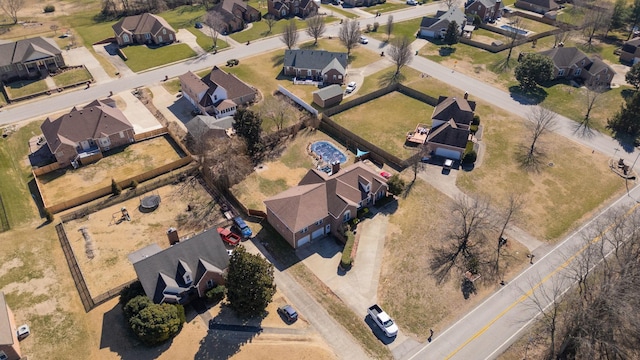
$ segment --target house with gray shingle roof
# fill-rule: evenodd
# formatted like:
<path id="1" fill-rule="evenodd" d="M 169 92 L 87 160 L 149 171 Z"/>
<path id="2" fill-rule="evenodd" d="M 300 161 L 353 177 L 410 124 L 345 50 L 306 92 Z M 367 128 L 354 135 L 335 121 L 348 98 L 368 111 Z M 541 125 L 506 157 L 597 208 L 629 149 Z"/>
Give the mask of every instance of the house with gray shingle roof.
<path id="1" fill-rule="evenodd" d="M 7 360 L 17 360 L 21 359 L 21 351 L 17 334 L 17 328 L 13 314 L 6 302 L 3 292 L 0 292 L 0 359 Z"/>
<path id="2" fill-rule="evenodd" d="M 633 65 L 640 61 L 640 37 L 636 37 L 624 43 L 621 49 L 620 58 L 620 62 Z"/>
<path id="3" fill-rule="evenodd" d="M 462 34 L 463 27 L 466 25 L 467 21 L 466 15 L 459 9 L 454 7 L 446 11 L 437 11 L 435 17 L 423 17 L 420 25 L 419 36 L 427 38 L 444 38 L 448 27 L 451 22 L 455 21 L 458 27 L 459 34 Z"/>
<path id="4" fill-rule="evenodd" d="M 482 21 L 486 22 L 495 19 L 501 15 L 503 4 L 501 0 L 468 0 L 465 5 L 465 14 L 473 16 L 478 15 Z"/>
<path id="5" fill-rule="evenodd" d="M 475 101 L 468 101 L 466 94 L 463 98 L 455 97 L 448 97 L 440 96 L 432 116 L 432 125 L 426 140 L 426 146 L 433 151 L 435 155 L 454 160 L 461 160 L 470 136 L 470 126 L 473 119 L 476 106 Z"/>
<path id="6" fill-rule="evenodd" d="M 576 47 L 557 47 L 552 49 L 540 52 L 539 54 L 549 57 L 554 64 L 554 79 L 559 79 L 563 78 L 570 79 L 579 79 L 589 87 L 610 87 L 615 73 L 613 69 L 602 60 L 595 56 L 590 58 Z"/>
<path id="7" fill-rule="evenodd" d="M 361 162 L 359 162 L 342 169 L 336 164 L 331 175 L 319 170 L 311 169 L 297 185 L 269 198 L 264 201 L 267 211 L 267 220 L 283 237 L 292 247 L 296 248 L 330 234 L 339 234 L 342 224 L 355 217 L 359 208 L 373 205 L 379 200 L 386 196 L 388 187 L 385 179 Z"/>
<path id="8" fill-rule="evenodd" d="M 61 51 L 53 39 L 49 39 L 41 37 L 37 37 L 15 41 L 0 41 L 0 80 L 6 82 L 22 79 L 45 77 L 50 73 L 56 72 L 58 69 L 66 67 Z"/>
<path id="9" fill-rule="evenodd" d="M 293 50 L 286 50 L 283 63 L 283 75 L 290 76 L 300 79 L 309 79 L 327 84 L 343 84 L 347 69 L 348 60 L 347 53 L 341 52 L 332 52 L 321 50 L 304 50 L 297 49 Z"/>
<path id="10" fill-rule="evenodd" d="M 50 150 L 61 167 L 72 165 L 77 166 L 78 163 L 87 164 L 102 157 L 102 152 L 135 142 L 134 130 L 132 125 L 121 111 L 115 107 L 115 101 L 109 100 L 95 100 L 81 109 L 74 107 L 70 112 L 55 119 L 48 118 L 41 124 L 41 129 Z"/>
<path id="11" fill-rule="evenodd" d="M 156 15 L 148 13 L 125 17 L 112 26 L 115 36 L 116 41 L 119 46 L 125 46 L 133 44 L 147 44 L 160 45 L 174 42 L 176 38 L 175 36 L 176 32 L 166 20 Z"/>
<path id="12" fill-rule="evenodd" d="M 327 108 L 338 104 L 342 101 L 344 92 L 342 88 L 338 85 L 334 84 L 323 88 L 313 92 L 313 102 L 318 105 L 324 108 Z"/>
<path id="13" fill-rule="evenodd" d="M 215 65 L 210 73 L 201 78 L 189 71 L 179 77 L 183 96 L 186 99 L 202 114 L 211 114 L 217 118 L 221 118 L 234 115 L 238 106 L 245 105 L 254 101 L 257 94 L 257 90 L 253 88 L 232 74 L 227 73 Z"/>
<path id="14" fill-rule="evenodd" d="M 517 0 L 514 6 L 521 9 L 530 11 L 535 12 L 540 14 L 544 14 L 550 11 L 557 10 L 559 9 L 559 5 L 553 0 Z"/>
<path id="15" fill-rule="evenodd" d="M 215 138 L 219 139 L 224 138 L 228 138 L 233 132 L 233 126 L 234 120 L 233 116 L 227 116 L 219 119 L 215 117 L 206 115 L 197 115 L 185 124 L 188 134 L 188 140 L 194 144 L 199 143 L 201 139 L 206 139 Z"/>
<path id="16" fill-rule="evenodd" d="M 216 286 L 224 284 L 224 275 L 229 263 L 228 254 L 222 240 L 214 227 L 183 241 L 182 240 L 163 250 L 156 243 L 131 253 L 128 257 L 133 266 L 147 296 L 155 303 L 170 303 L 185 304 L 199 297 L 205 296 L 206 291 Z"/>
<path id="17" fill-rule="evenodd" d="M 267 0 L 268 12 L 271 15 L 276 19 L 296 17 L 305 18 L 317 14 L 320 6 L 312 0 Z"/>

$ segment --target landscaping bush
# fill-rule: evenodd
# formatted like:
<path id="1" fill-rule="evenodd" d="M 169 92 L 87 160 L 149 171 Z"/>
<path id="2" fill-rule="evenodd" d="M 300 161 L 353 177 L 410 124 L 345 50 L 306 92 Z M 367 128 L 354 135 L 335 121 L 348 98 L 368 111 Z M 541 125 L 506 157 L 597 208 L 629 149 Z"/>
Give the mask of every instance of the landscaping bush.
<path id="1" fill-rule="evenodd" d="M 131 318 L 137 315 L 141 311 L 145 308 L 153 304 L 151 300 L 145 295 L 138 295 L 127 302 L 123 309 L 124 314 L 127 319 Z"/>
<path id="2" fill-rule="evenodd" d="M 340 266 L 344 269 L 349 269 L 352 265 L 353 259 L 351 258 L 351 254 L 355 241 L 355 234 L 349 230 L 346 234 L 347 238 L 347 241 L 344 247 L 341 259 Z"/>
<path id="3" fill-rule="evenodd" d="M 123 288 L 120 293 L 120 304 L 124 307 L 131 300 L 136 297 L 141 295 L 145 295 L 143 288 L 140 281 L 136 281 L 131 284 Z"/>
<path id="4" fill-rule="evenodd" d="M 111 188 L 113 195 L 117 196 L 121 194 L 122 190 L 122 189 L 118 183 L 112 178 Z"/>
<path id="5" fill-rule="evenodd" d="M 55 11 L 55 6 L 53 5 L 46 5 L 44 8 L 44 12 L 47 13 L 51 13 Z"/>
<path id="6" fill-rule="evenodd" d="M 211 302 L 217 303 L 223 300 L 225 296 L 225 286 L 221 285 L 219 285 L 209 290 L 205 293 L 206 299 Z"/>
<path id="7" fill-rule="evenodd" d="M 158 344 L 167 340 L 176 334 L 181 330 L 185 317 L 183 306 L 164 303 L 165 304 L 152 304 L 140 310 L 140 312 L 131 317 L 129 321 L 131 328 L 138 338 L 148 345 L 153 345 Z"/>
<path id="8" fill-rule="evenodd" d="M 472 120 L 471 125 L 475 125 L 476 126 L 480 125 L 480 116 L 476 114 L 476 116 L 475 114 Z"/>
<path id="9" fill-rule="evenodd" d="M 390 193 L 397 196 L 397 195 L 401 194 L 404 190 L 405 184 L 404 180 L 397 174 L 393 174 L 389 179 L 387 183 L 389 190 Z"/>
<path id="10" fill-rule="evenodd" d="M 134 180 L 132 180 L 130 184 L 130 188 L 135 189 L 137 188 L 138 184 L 138 182 Z"/>
<path id="11" fill-rule="evenodd" d="M 476 152 L 472 150 L 464 155 L 462 162 L 465 164 L 474 164 L 477 159 L 477 154 Z"/>
<path id="12" fill-rule="evenodd" d="M 378 22 L 374 22 L 372 30 L 373 32 L 377 32 L 378 28 L 379 28 L 379 24 Z"/>
<path id="13" fill-rule="evenodd" d="M 366 32 L 371 32 L 372 30 L 372 26 L 371 24 L 367 24 L 366 27 Z"/>

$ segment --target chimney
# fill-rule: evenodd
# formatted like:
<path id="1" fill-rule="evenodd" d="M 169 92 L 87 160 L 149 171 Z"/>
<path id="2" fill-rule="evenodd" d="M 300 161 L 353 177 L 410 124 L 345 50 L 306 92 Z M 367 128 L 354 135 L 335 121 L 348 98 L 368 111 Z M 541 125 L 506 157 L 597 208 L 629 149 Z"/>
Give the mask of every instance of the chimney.
<path id="1" fill-rule="evenodd" d="M 464 97 L 465 100 L 469 99 L 468 98 L 468 92 L 465 92 Z"/>
<path id="2" fill-rule="evenodd" d="M 167 235 L 169 242 L 170 245 L 173 245 L 179 242 L 179 236 L 176 228 L 170 227 L 167 231 Z"/>
<path id="3" fill-rule="evenodd" d="M 330 165 L 332 165 L 332 175 L 338 173 L 340 169 L 340 162 L 338 161 L 336 161 Z"/>

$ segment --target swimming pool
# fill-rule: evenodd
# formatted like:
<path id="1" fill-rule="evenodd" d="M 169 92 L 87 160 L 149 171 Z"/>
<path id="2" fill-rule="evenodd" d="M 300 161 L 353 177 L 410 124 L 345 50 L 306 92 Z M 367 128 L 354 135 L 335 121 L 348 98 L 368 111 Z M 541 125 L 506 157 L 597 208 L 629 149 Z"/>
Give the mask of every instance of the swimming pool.
<path id="1" fill-rule="evenodd" d="M 331 163 L 338 161 L 341 163 L 346 163 L 347 159 L 346 155 L 342 152 L 335 146 L 331 143 L 326 141 L 317 141 L 311 145 L 311 151 L 312 151 L 319 156 L 326 162 Z"/>
<path id="2" fill-rule="evenodd" d="M 527 35 L 529 31 L 515 28 L 509 25 L 508 25 L 504 24 L 506 25 L 501 25 L 500 28 L 511 32 L 515 32 L 518 34 L 523 35 Z"/>

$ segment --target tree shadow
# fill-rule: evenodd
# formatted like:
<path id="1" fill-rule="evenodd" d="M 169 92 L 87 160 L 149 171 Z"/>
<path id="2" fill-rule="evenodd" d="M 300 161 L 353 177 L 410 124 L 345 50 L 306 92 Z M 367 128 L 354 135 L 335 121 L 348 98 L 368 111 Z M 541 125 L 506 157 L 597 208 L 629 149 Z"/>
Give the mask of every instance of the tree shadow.
<path id="1" fill-rule="evenodd" d="M 273 62 L 273 66 L 274 68 L 283 66 L 284 62 L 284 54 L 280 54 L 272 56 L 271 61 Z"/>
<path id="2" fill-rule="evenodd" d="M 475 285 L 472 281 L 466 278 L 464 278 L 461 285 L 461 291 L 465 300 L 469 299 L 472 294 L 476 294 L 477 292 Z"/>
<path id="3" fill-rule="evenodd" d="M 441 46 L 439 49 L 439 55 L 442 56 L 449 56 L 456 52 L 456 48 L 451 46 Z"/>
<path id="4" fill-rule="evenodd" d="M 507 58 L 503 58 L 493 63 L 489 66 L 489 70 L 498 74 L 502 72 L 508 71 L 513 67 L 511 66 L 517 64 L 517 60 L 513 59 L 513 58 L 508 61 L 507 62 Z"/>
<path id="5" fill-rule="evenodd" d="M 128 327 L 120 304 L 116 304 L 112 309 L 104 313 L 100 341 L 100 349 L 108 348 L 113 352 L 117 353 L 122 360 L 151 360 L 156 359 L 166 351 L 171 345 L 173 338 L 163 343 L 156 346 L 147 346 L 137 339 L 133 333 Z"/>
<path id="6" fill-rule="evenodd" d="M 515 85 L 508 88 L 512 99 L 524 105 L 536 105 L 542 103 L 546 98 L 548 94 L 544 88 L 537 86 L 536 88 L 529 90 L 523 90 L 519 85 Z"/>
<path id="7" fill-rule="evenodd" d="M 622 98 L 626 101 L 630 99 L 636 92 L 636 90 L 630 89 L 623 89 L 621 92 L 621 94 Z"/>
<path id="8" fill-rule="evenodd" d="M 398 83 L 400 83 L 406 79 L 406 76 L 401 73 L 396 73 L 395 71 L 391 71 L 382 75 L 379 79 L 378 83 L 380 87 L 385 87 Z"/>
<path id="9" fill-rule="evenodd" d="M 573 124 L 573 134 L 577 136 L 582 138 L 589 139 L 593 138 L 595 136 L 595 132 L 594 131 L 591 127 L 590 120 L 583 120 L 583 121 L 576 123 Z"/>
<path id="10" fill-rule="evenodd" d="M 613 137 L 618 143 L 622 149 L 621 150 L 629 154 L 633 152 L 638 144 L 638 140 L 634 136 L 627 134 L 623 133 L 615 132 Z"/>

